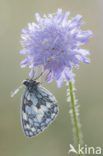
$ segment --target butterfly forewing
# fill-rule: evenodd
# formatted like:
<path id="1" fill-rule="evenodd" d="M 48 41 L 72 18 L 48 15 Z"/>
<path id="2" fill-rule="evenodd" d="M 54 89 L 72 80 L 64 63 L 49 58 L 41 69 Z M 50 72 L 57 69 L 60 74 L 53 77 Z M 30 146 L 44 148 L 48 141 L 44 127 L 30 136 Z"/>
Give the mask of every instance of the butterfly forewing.
<path id="1" fill-rule="evenodd" d="M 30 91 L 27 87 L 24 94 L 22 102 L 22 123 L 25 135 L 29 137 L 35 136 L 43 131 L 55 118 L 58 112 L 57 102 L 53 94 L 41 86 L 39 85 L 35 86 L 37 87 L 33 87 Z"/>

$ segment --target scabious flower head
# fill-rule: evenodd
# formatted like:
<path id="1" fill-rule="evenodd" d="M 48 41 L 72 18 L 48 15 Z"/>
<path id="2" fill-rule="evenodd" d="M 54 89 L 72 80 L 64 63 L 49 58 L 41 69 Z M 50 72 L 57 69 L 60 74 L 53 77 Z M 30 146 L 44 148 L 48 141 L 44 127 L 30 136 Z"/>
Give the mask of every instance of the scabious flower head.
<path id="1" fill-rule="evenodd" d="M 25 55 L 25 59 L 21 62 L 21 66 L 24 67 L 28 66 L 31 70 L 37 68 L 42 67 L 43 72 L 49 73 L 47 75 L 47 81 L 50 82 L 53 80 L 56 80 L 58 86 L 62 86 L 61 85 L 64 80 L 66 81 L 73 80 L 74 78 L 74 74 L 72 70 L 74 66 L 75 67 L 79 66 L 80 61 L 81 62 L 85 63 L 89 63 L 89 59 L 86 57 L 89 55 L 89 51 L 85 50 L 86 49 L 81 48 L 81 46 L 87 43 L 89 39 L 92 35 L 92 33 L 90 30 L 84 31 L 79 28 L 83 25 L 82 16 L 78 15 L 73 18 L 68 19 L 69 17 L 69 12 L 63 12 L 62 9 L 58 9 L 56 13 L 55 14 L 51 14 L 45 15 L 42 17 L 37 13 L 35 15 L 36 19 L 36 23 L 29 23 L 27 28 L 26 28 L 22 30 L 21 39 L 21 43 L 23 48 L 20 52 L 20 54 Z"/>

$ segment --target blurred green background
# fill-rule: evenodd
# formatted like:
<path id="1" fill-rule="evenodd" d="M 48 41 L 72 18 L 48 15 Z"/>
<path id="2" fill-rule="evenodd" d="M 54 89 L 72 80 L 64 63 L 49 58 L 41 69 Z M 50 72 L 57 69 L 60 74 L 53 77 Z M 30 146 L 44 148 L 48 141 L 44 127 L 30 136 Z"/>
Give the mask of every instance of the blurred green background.
<path id="1" fill-rule="evenodd" d="M 57 98 L 59 103 L 60 111 L 59 115 L 53 124 L 39 136 L 29 139 L 25 137 L 22 131 L 20 121 L 20 103 L 21 97 L 23 90 L 20 91 L 19 94 L 12 99 L 10 96 L 10 92 L 16 88 L 20 84 L 23 79 L 27 78 L 28 70 L 20 68 L 19 63 L 24 58 L 18 54 L 19 50 L 21 49 L 19 41 L 20 41 L 20 33 L 22 28 L 26 26 L 28 22 L 35 20 L 33 16 L 35 12 L 46 13 L 50 13 L 55 12 L 58 8 L 62 8 L 67 11 L 68 9 L 71 13 L 71 17 L 77 14 L 82 14 L 86 23 L 84 28 L 92 30 L 94 34 L 94 38 L 90 40 L 89 44 L 86 47 L 91 50 L 91 64 L 87 65 L 81 64 L 80 69 L 76 71 L 76 87 L 78 91 L 77 94 L 81 106 L 80 109 L 81 116 L 82 128 L 84 135 L 85 144 L 93 146 L 99 146 L 103 147 L 103 71 L 103 17 L 103 0 L 0 0 L 0 156 L 62 156 L 66 156 L 69 146 L 73 139 L 72 136 L 72 128 L 68 111 L 68 104 L 66 101 L 66 93 L 65 86 L 60 89 L 57 88 L 55 83 L 49 85 L 45 85 L 45 87 L 52 91 Z"/>

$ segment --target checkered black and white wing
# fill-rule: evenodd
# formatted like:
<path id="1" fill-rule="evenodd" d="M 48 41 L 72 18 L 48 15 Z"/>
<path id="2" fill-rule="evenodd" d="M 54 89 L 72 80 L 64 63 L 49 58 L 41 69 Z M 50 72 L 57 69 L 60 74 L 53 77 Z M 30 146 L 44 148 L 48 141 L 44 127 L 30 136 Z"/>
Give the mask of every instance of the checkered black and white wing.
<path id="1" fill-rule="evenodd" d="M 48 125 L 52 123 L 56 116 L 57 116 L 58 112 L 57 102 L 53 94 L 41 86 L 38 86 L 36 90 L 35 88 L 31 93 L 27 88 L 26 90 L 23 97 L 22 104 L 22 124 L 25 135 L 29 137 L 35 136 L 40 133 L 46 128 L 48 127 Z"/>

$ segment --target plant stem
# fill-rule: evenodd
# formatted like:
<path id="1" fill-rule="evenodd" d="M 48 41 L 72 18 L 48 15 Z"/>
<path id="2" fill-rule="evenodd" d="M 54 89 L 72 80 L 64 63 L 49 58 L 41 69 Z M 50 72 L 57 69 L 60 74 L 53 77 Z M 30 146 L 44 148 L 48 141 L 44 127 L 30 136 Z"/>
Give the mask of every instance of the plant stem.
<path id="1" fill-rule="evenodd" d="M 80 121 L 79 118 L 78 106 L 79 106 L 76 99 L 75 94 L 74 90 L 75 92 L 75 90 L 73 82 L 70 81 L 69 84 L 69 88 L 68 92 L 69 90 L 68 97 L 69 95 L 70 109 L 71 107 L 70 111 L 71 119 L 72 119 L 73 129 L 74 142 L 76 147 L 77 150 L 78 148 L 79 143 L 81 146 L 83 143 L 82 136 L 80 127 L 81 127 Z M 78 155 L 80 156 L 80 154 Z"/>

